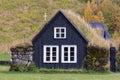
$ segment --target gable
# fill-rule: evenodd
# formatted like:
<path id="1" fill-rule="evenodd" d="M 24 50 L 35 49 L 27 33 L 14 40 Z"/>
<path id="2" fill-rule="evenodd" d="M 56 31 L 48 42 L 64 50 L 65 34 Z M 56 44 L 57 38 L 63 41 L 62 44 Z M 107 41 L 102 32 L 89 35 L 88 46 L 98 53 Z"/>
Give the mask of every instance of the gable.
<path id="1" fill-rule="evenodd" d="M 88 41 L 80 31 L 74 26 L 64 14 L 62 11 L 58 11 L 54 17 L 53 15 L 53 17 L 43 28 L 33 39 L 32 41 L 33 43 L 37 41 L 43 33 L 44 35 L 45 33 L 44 34 L 45 30 L 49 29 L 48 26 L 52 24 L 55 24 L 60 26 L 61 25 L 62 27 L 61 23 L 55 23 L 56 19 L 59 19 L 57 18 L 62 17 L 62 19 L 65 19 L 72 27 L 72 28 L 74 31 L 75 32 L 78 34 L 80 35 L 78 36 L 81 36 L 85 42 L 89 42 Z M 63 23 L 65 23 L 64 21 Z M 60 22 L 61 22 L 61 21 L 60 20 Z"/>

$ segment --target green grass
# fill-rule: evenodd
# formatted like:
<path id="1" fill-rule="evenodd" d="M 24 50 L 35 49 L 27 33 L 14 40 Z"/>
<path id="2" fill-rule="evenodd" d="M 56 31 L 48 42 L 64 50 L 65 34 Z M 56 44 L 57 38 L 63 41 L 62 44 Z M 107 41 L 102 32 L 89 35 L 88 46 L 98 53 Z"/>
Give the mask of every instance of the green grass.
<path id="1" fill-rule="evenodd" d="M 0 54 L 0 60 L 4 61 L 2 60 L 6 61 L 9 61 L 10 59 L 10 54 Z"/>
<path id="2" fill-rule="evenodd" d="M 8 72 L 9 68 L 9 66 L 0 66 L 0 80 L 119 80 L 120 78 L 120 73 L 103 73 L 105 74 L 99 73 L 78 73 L 80 74 L 76 73 L 77 74 L 73 73 L 74 74 L 66 73 L 68 74 L 63 73 L 51 74 L 38 73 L 30 72 L 23 72 L 25 73 L 19 72 Z"/>

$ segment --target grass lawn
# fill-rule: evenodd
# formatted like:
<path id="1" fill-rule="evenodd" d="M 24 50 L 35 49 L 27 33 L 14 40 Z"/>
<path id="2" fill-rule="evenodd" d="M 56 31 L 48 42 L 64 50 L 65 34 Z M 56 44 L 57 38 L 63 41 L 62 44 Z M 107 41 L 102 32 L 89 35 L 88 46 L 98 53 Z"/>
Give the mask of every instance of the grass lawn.
<path id="1" fill-rule="evenodd" d="M 74 74 L 76 73 L 72 74 L 68 74 L 68 73 L 66 74 L 62 73 L 52 74 L 38 73 L 28 72 L 24 73 L 20 72 L 8 72 L 9 68 L 9 66 L 0 66 L 0 80 L 120 80 L 120 73 L 103 73 L 105 74 L 99 73 L 78 73 Z"/>
<path id="2" fill-rule="evenodd" d="M 10 54 L 0 54 L 0 60 L 5 60 L 6 61 L 10 60 Z"/>

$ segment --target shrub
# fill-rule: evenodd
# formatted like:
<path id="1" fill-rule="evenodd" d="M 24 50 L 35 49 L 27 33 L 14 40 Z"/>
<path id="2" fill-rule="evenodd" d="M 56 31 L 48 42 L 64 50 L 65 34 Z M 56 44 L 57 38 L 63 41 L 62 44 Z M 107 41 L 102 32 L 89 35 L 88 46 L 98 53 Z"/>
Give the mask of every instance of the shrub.
<path id="1" fill-rule="evenodd" d="M 27 67 L 24 65 L 20 66 L 18 66 L 18 70 L 16 71 L 22 72 L 27 71 Z"/>
<path id="2" fill-rule="evenodd" d="M 37 70 L 36 66 L 34 62 L 33 62 L 29 65 L 28 70 L 29 71 L 36 71 Z"/>
<path id="3" fill-rule="evenodd" d="M 108 56 L 109 50 L 95 46 L 88 46 L 87 51 L 88 54 L 87 55 L 85 59 L 85 65 L 84 66 L 86 70 L 90 70 L 99 71 L 103 71 L 108 70 L 109 66 L 108 65 Z"/>
<path id="4" fill-rule="evenodd" d="M 13 64 L 11 64 L 10 69 L 10 71 L 17 71 L 18 69 L 17 65 Z"/>
<path id="5" fill-rule="evenodd" d="M 23 65 L 19 66 L 14 64 L 11 64 L 9 72 L 10 71 L 16 71 L 23 72 L 28 71 L 26 65 Z"/>
<path id="6" fill-rule="evenodd" d="M 37 69 L 34 62 L 32 62 L 29 66 L 25 65 L 26 64 L 20 65 L 11 64 L 10 69 L 10 71 L 17 71 L 22 72 L 33 71 L 38 72 L 36 71 Z"/>

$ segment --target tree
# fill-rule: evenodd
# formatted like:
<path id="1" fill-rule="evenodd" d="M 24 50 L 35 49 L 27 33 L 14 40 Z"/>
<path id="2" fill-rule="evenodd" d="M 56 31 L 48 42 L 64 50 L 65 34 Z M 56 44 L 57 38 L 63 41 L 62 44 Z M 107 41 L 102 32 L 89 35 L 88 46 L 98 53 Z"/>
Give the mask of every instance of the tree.
<path id="1" fill-rule="evenodd" d="M 115 31 L 119 32 L 117 33 L 120 34 L 120 7 L 114 3 L 113 3 L 109 0 L 104 0 L 100 6 L 100 8 L 103 12 L 105 16 L 106 21 L 104 22 L 107 24 L 109 32 L 113 35 L 115 32 Z"/>
<path id="2" fill-rule="evenodd" d="M 104 22 L 105 21 L 102 11 L 98 11 L 97 14 L 98 18 L 98 22 Z"/>
<path id="3" fill-rule="evenodd" d="M 118 13 L 114 13 L 113 15 L 112 13 L 111 20 L 112 30 L 113 32 L 118 31 L 116 32 L 120 33 L 120 14 Z"/>
<path id="4" fill-rule="evenodd" d="M 94 15 L 96 15 L 99 10 L 99 8 L 97 4 L 97 0 L 92 0 L 91 3 L 91 7 Z"/>
<path id="5" fill-rule="evenodd" d="M 100 11 L 98 4 L 97 6 L 97 1 L 96 0 L 92 0 L 91 3 L 88 1 L 84 10 L 84 19 L 88 22 L 104 22 L 105 19 L 104 18 L 102 11 Z"/>
<path id="6" fill-rule="evenodd" d="M 112 0 L 110 1 L 114 2 L 120 6 L 120 0 Z"/>
<path id="7" fill-rule="evenodd" d="M 84 19 L 89 22 L 90 20 L 91 22 L 92 16 L 92 11 L 90 3 L 90 1 L 88 1 L 85 8 L 84 13 Z"/>

